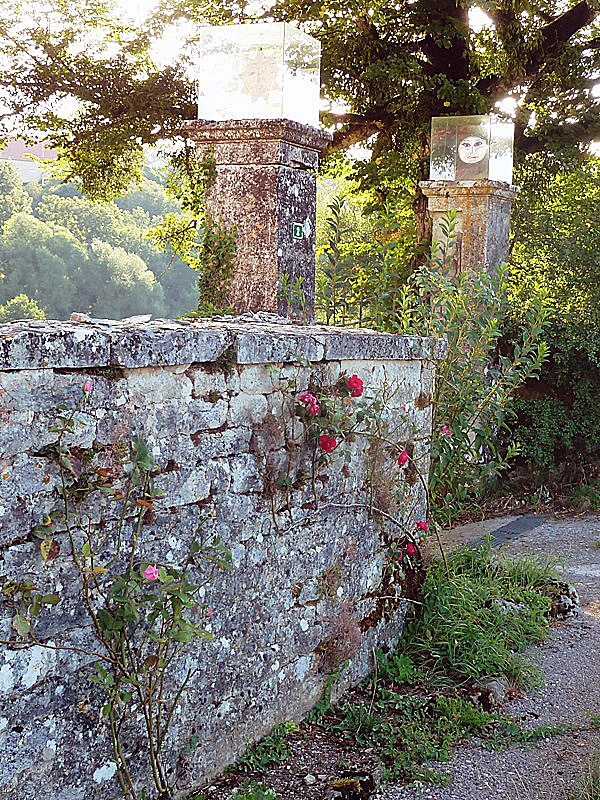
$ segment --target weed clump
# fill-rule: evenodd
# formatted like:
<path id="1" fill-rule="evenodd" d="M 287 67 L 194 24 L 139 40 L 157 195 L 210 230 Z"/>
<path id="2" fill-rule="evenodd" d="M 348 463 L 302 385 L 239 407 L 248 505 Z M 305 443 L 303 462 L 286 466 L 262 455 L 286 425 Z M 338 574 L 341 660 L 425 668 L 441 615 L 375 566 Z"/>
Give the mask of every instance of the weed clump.
<path id="1" fill-rule="evenodd" d="M 375 672 L 345 701 L 320 711 L 317 723 L 356 744 L 372 750 L 383 765 L 385 778 L 443 784 L 448 776 L 435 765 L 450 760 L 453 748 L 470 735 L 480 738 L 484 746 L 494 749 L 516 742 L 533 743 L 540 737 L 565 732 L 548 728 L 528 730 L 495 709 L 487 710 L 471 701 L 472 687 L 486 677 L 505 676 L 513 685 L 531 686 L 539 682 L 539 674 L 533 664 L 520 653 L 528 645 L 542 641 L 548 631 L 551 601 L 542 591 L 554 574 L 553 564 L 528 558 L 512 561 L 493 552 L 490 540 L 478 549 L 459 549 L 447 558 L 447 563 L 433 563 L 420 592 L 413 617 L 396 652 L 385 654 L 378 652 Z"/>
<path id="2" fill-rule="evenodd" d="M 273 789 L 269 788 L 262 783 L 251 782 L 247 782 L 240 787 L 236 789 L 229 795 L 228 800 L 278 800 L 278 795 Z"/>
<path id="3" fill-rule="evenodd" d="M 290 751 L 287 740 L 289 736 L 298 732 L 299 728 L 294 722 L 289 721 L 275 727 L 270 733 L 257 743 L 249 748 L 226 772 L 253 773 L 263 775 L 267 773 L 270 767 L 284 762 L 290 756 Z"/>
<path id="4" fill-rule="evenodd" d="M 540 591 L 556 571 L 552 564 L 527 557 L 513 561 L 493 553 L 490 540 L 477 549 L 460 548 L 447 559 L 447 565 L 435 562 L 429 570 L 420 593 L 420 611 L 408 625 L 400 650 L 434 685 L 450 685 L 504 674 L 515 686 L 530 687 L 539 684 L 539 674 L 533 664 L 519 655 L 527 645 L 543 641 L 548 631 L 551 599 Z"/>

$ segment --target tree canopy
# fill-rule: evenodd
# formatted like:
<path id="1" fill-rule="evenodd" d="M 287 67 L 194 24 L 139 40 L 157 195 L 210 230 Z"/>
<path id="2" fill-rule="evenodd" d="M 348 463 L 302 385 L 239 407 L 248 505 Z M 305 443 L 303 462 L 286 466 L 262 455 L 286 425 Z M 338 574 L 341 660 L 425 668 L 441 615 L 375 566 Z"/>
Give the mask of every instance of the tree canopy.
<path id="1" fill-rule="evenodd" d="M 600 7 L 597 0 L 566 3 L 561 0 L 482 0 L 476 3 L 458 0 L 375 0 L 368 4 L 354 0 L 279 0 L 254 18 L 295 20 L 323 42 L 322 76 L 324 97 L 345 107 L 341 113 L 326 113 L 324 122 L 337 125 L 333 150 L 342 150 L 353 143 L 372 140 L 374 157 L 364 174 L 374 182 L 385 183 L 386 171 L 400 172 L 413 182 L 426 174 L 429 121 L 432 115 L 486 113 L 507 96 L 516 101 L 516 152 L 580 150 L 600 135 L 600 94 L 597 89 L 600 66 Z M 246 5 L 235 0 L 170 0 L 140 27 L 123 24 L 110 15 L 105 0 L 61 0 L 50 5 L 31 0 L 8 0 L 0 11 L 0 84 L 4 108 L 2 119 L 5 132 L 43 131 L 46 138 L 60 149 L 68 178 L 78 177 L 85 191 L 102 198 L 122 191 L 141 173 L 143 144 L 176 137 L 184 120 L 195 117 L 195 95 L 188 49 L 166 66 L 157 65 L 152 48 L 170 23 L 187 21 L 190 41 L 197 35 L 196 24 L 247 20 Z M 471 13 L 475 6 L 487 16 L 476 26 Z"/>

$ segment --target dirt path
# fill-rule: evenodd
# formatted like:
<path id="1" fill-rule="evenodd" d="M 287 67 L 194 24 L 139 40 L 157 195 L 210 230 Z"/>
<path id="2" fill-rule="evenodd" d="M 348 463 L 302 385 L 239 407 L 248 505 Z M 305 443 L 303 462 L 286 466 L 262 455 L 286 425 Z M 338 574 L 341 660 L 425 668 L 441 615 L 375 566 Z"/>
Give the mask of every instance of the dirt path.
<path id="1" fill-rule="evenodd" d="M 505 519 L 476 526 L 467 526 L 453 533 L 453 540 L 472 544 L 487 531 L 492 532 L 500 545 L 515 554 L 532 553 L 561 559 L 563 577 L 577 588 L 582 600 L 579 617 L 558 624 L 546 643 L 532 652 L 545 677 L 545 686 L 539 693 L 525 697 L 511 704 L 507 710 L 531 727 L 569 723 L 584 727 L 589 726 L 589 714 L 600 715 L 600 545 L 600 515 L 587 515 L 580 518 L 553 519 L 528 517 L 513 521 Z M 444 767 L 452 780 L 447 787 L 414 789 L 387 785 L 372 800 L 538 800 L 567 800 L 575 789 L 591 755 L 600 752 L 600 732 L 590 730 L 551 737 L 530 748 L 515 747 L 499 752 L 490 752 L 471 743 L 459 748 L 451 762 Z"/>

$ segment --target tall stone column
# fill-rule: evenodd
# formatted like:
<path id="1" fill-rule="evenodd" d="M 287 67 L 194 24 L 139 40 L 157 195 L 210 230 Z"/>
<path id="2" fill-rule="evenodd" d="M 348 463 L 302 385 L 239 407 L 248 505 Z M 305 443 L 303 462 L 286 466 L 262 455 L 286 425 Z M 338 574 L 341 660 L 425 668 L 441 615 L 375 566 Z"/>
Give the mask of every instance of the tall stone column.
<path id="1" fill-rule="evenodd" d="M 287 119 L 250 120 L 193 121 L 186 124 L 185 132 L 196 143 L 199 158 L 212 152 L 216 162 L 216 178 L 207 190 L 206 211 L 228 229 L 235 229 L 237 250 L 234 274 L 223 301 L 241 313 L 248 311 L 268 311 L 286 315 L 289 309 L 289 295 L 281 292 L 282 281 L 297 289 L 301 287 L 303 300 L 292 305 L 308 320 L 312 318 L 314 309 L 316 230 L 316 172 L 320 153 L 332 138 L 330 133 Z"/>
<path id="2" fill-rule="evenodd" d="M 508 259 L 510 218 L 512 203 L 519 193 L 519 188 L 500 181 L 485 180 L 465 181 L 437 181 L 421 181 L 419 185 L 428 200 L 428 209 L 433 221 L 432 241 L 444 241 L 440 226 L 445 214 L 454 209 L 457 213 L 457 237 L 454 263 L 457 274 L 464 270 L 484 268 L 491 272 Z"/>

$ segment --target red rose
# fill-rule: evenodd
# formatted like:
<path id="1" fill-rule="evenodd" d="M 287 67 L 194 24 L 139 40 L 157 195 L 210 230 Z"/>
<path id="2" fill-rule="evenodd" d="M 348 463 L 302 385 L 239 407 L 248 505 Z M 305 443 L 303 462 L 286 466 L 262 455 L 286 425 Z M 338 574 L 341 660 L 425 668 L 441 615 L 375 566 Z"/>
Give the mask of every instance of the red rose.
<path id="1" fill-rule="evenodd" d="M 407 555 L 411 556 L 415 554 L 416 550 L 415 546 L 411 543 L 407 543 L 406 549 Z"/>
<path id="2" fill-rule="evenodd" d="M 398 457 L 397 461 L 398 465 L 402 466 L 406 465 L 409 460 L 409 455 L 406 450 L 403 450 Z"/>
<path id="3" fill-rule="evenodd" d="M 362 380 L 357 375 L 353 375 L 348 378 L 346 384 L 347 388 L 351 390 L 351 397 L 359 397 L 363 394 L 364 390 L 364 384 Z"/>
<path id="4" fill-rule="evenodd" d="M 421 531 L 426 532 L 428 531 L 428 525 L 426 521 L 418 521 L 416 524 L 417 529 Z"/>
<path id="5" fill-rule="evenodd" d="M 338 444 L 336 439 L 326 434 L 322 434 L 319 439 L 319 445 L 322 450 L 327 453 L 331 453 L 337 446 Z"/>
<path id="6" fill-rule="evenodd" d="M 305 405 L 311 405 L 317 403 L 317 398 L 312 394 L 308 392 L 303 392 L 299 397 L 299 402 Z"/>

